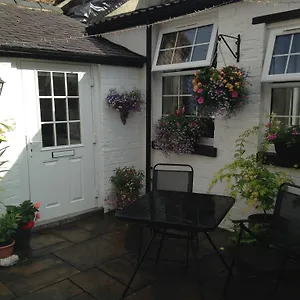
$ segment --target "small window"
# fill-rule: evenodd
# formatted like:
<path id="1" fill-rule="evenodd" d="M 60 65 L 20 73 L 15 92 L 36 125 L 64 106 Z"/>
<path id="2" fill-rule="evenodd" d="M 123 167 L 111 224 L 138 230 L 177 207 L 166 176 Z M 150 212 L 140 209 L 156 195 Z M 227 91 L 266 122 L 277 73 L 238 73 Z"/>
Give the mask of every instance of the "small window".
<path id="1" fill-rule="evenodd" d="M 43 146 L 44 147 L 62 146 L 81 143 L 80 118 L 79 96 L 78 89 L 78 74 L 57 72 L 45 72 L 39 71 L 38 74 L 39 100 L 40 105 L 41 127 L 41 131 Z"/>
<path id="2" fill-rule="evenodd" d="M 276 115 L 276 119 L 280 120 L 283 127 L 288 127 L 292 125 L 300 125 L 300 86 L 296 87 L 280 87 L 272 88 L 271 93 L 271 113 Z"/>
<path id="3" fill-rule="evenodd" d="M 216 26 L 212 24 L 203 26 L 174 32 L 161 33 L 158 41 L 153 68 L 154 71 L 190 68 L 210 65 L 212 60 L 212 55 L 216 40 Z"/>
<path id="4" fill-rule="evenodd" d="M 181 107 L 185 107 L 185 114 L 188 116 L 196 116 L 197 114 L 196 102 L 192 93 L 193 89 L 192 85 L 192 81 L 193 73 L 187 72 L 181 74 L 175 73 L 164 74 L 163 78 L 162 91 L 162 115 L 168 115 L 176 110 Z M 206 124 L 205 137 L 210 138 L 214 137 L 214 118 L 203 118 L 204 123 Z"/>
<path id="5" fill-rule="evenodd" d="M 263 72 L 263 81 L 289 81 L 300 80 L 300 32 L 292 32 L 296 30 L 285 29 L 287 30 L 277 30 L 271 31 L 268 45 L 266 55 Z"/>

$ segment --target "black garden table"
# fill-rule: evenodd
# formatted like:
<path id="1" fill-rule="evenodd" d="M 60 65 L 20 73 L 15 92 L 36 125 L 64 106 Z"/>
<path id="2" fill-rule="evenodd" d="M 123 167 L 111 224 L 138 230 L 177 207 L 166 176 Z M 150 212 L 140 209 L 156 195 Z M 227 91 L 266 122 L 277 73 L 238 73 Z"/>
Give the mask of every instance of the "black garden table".
<path id="1" fill-rule="evenodd" d="M 194 243 L 195 239 L 200 232 L 204 233 L 224 265 L 228 270 L 228 265 L 211 239 L 209 233 L 215 230 L 235 203 L 235 199 L 231 197 L 219 195 L 212 195 L 196 193 L 168 191 L 156 191 L 145 195 L 140 198 L 134 203 L 116 212 L 116 218 L 123 221 L 143 224 L 148 226 L 152 231 L 152 237 L 144 253 L 138 262 L 135 270 L 126 288 L 123 293 L 122 298 L 124 298 L 136 274 L 144 260 L 156 236 L 160 234 L 166 234 L 167 230 L 177 230 L 187 234 L 186 239 L 190 241 L 193 256 L 197 265 L 198 275 L 200 270 L 197 258 L 197 248 Z"/>

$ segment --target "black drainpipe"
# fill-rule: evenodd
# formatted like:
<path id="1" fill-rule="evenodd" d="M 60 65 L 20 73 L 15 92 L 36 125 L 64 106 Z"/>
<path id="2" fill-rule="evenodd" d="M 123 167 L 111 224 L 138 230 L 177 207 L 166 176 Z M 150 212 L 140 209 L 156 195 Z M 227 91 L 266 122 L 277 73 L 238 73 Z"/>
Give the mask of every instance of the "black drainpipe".
<path id="1" fill-rule="evenodd" d="M 148 25 L 146 31 L 146 193 L 150 192 L 151 188 L 151 128 L 152 124 L 151 119 L 151 112 L 152 84 L 152 76 L 151 72 L 152 64 L 152 25 Z"/>

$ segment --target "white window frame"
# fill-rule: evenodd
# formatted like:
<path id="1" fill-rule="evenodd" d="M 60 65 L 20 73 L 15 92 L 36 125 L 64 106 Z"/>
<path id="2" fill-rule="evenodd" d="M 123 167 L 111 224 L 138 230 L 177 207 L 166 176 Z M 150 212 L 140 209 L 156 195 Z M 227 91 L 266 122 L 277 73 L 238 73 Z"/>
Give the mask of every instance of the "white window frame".
<path id="1" fill-rule="evenodd" d="M 202 23 L 203 22 L 190 25 L 173 27 L 165 29 L 160 31 L 157 43 L 152 67 L 152 71 L 169 71 L 171 70 L 193 68 L 195 69 L 211 65 L 213 58 L 213 54 L 215 49 L 218 29 L 217 25 L 213 22 L 208 22 Z M 194 28 L 207 26 L 209 25 L 213 25 L 211 37 L 209 44 L 207 56 L 205 60 L 190 62 L 172 64 L 162 65 L 157 65 L 160 49 L 161 44 L 163 35 L 169 33 L 175 32 L 192 29 Z"/>
<path id="2" fill-rule="evenodd" d="M 271 29 L 270 31 L 269 38 L 267 46 L 265 58 L 263 68 L 261 81 L 264 82 L 273 82 L 294 81 L 300 81 L 300 72 L 298 73 L 282 74 L 269 74 L 273 53 L 274 48 L 276 39 L 277 36 L 289 34 L 293 34 L 300 33 L 300 29 L 299 25 L 298 27 L 292 26 L 294 27 L 288 27 L 277 29 Z"/>

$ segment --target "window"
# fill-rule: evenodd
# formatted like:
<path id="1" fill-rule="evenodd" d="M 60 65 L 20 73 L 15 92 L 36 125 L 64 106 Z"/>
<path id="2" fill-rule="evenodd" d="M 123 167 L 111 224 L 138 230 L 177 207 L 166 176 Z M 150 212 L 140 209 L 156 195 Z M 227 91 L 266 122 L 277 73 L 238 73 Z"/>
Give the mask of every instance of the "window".
<path id="1" fill-rule="evenodd" d="M 192 76 L 193 72 L 188 71 L 184 72 L 169 73 L 163 74 L 162 85 L 162 114 L 167 115 L 175 111 L 180 107 L 185 107 L 185 114 L 188 116 L 193 116 L 197 115 L 196 102 L 192 94 L 193 87 L 192 86 Z M 214 119 L 210 118 L 202 118 L 206 125 L 205 137 L 212 138 L 214 137 Z"/>
<path id="2" fill-rule="evenodd" d="M 79 98 L 78 87 L 78 74 L 72 73 L 50 72 L 43 72 L 39 71 L 38 74 L 39 100 L 40 104 L 41 128 L 43 147 L 61 146 L 81 143 L 80 120 Z"/>
<path id="3" fill-rule="evenodd" d="M 271 90 L 271 113 L 276 114 L 276 118 L 281 121 L 282 126 L 287 127 L 293 125 L 300 125 L 300 83 L 298 86 L 290 87 L 282 85 L 277 87 L 273 87 Z"/>
<path id="4" fill-rule="evenodd" d="M 274 30 L 270 32 L 270 36 L 268 45 L 266 55 L 263 72 L 262 81 L 291 81 L 300 80 L 300 29 L 296 30 L 297 29 L 288 29 L 284 30 Z"/>
<path id="5" fill-rule="evenodd" d="M 205 26 L 190 28 L 185 30 L 161 33 L 158 42 L 154 60 L 153 71 L 169 70 L 189 68 L 207 66 L 211 64 L 212 56 L 215 46 L 217 30 L 215 25 L 210 24 Z"/>

